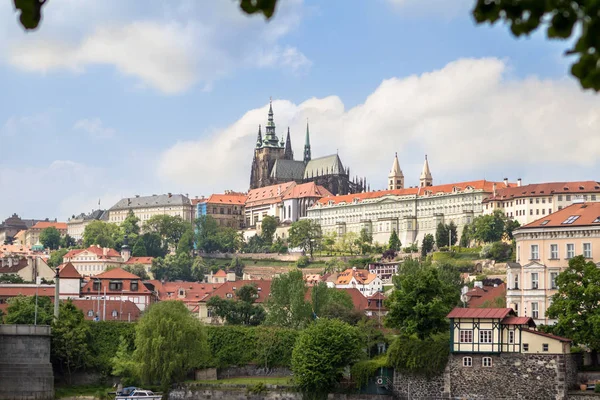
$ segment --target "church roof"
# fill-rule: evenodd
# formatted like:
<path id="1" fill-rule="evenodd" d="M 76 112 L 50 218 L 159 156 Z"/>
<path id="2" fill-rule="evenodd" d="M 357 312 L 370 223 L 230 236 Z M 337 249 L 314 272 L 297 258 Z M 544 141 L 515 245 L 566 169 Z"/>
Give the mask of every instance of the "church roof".
<path id="1" fill-rule="evenodd" d="M 389 175 L 390 177 L 403 176 L 403 174 L 399 164 L 398 158 L 396 153 L 393 163 L 391 171 Z"/>
<path id="2" fill-rule="evenodd" d="M 303 161 L 286 160 L 282 159 L 277 159 L 271 171 L 270 177 L 273 178 L 287 180 L 302 180 L 304 175 L 305 165 Z"/>
<path id="3" fill-rule="evenodd" d="M 161 206 L 168 206 L 191 205 L 191 203 L 188 197 L 181 194 L 160 194 L 162 195 L 143 196 L 139 197 L 123 198 L 109 209 L 111 210 L 115 210 L 150 207 Z"/>
<path id="4" fill-rule="evenodd" d="M 287 190 L 291 187 L 296 185 L 297 182 L 291 181 L 289 182 L 283 183 L 250 190 L 247 197 L 246 203 L 246 207 L 256 206 L 260 205 L 276 203 L 280 202 L 283 196 Z"/>
<path id="5" fill-rule="evenodd" d="M 432 175 L 430 169 L 427 158 L 427 156 L 425 156 L 425 161 L 424 163 L 422 172 L 420 176 L 420 179 L 425 179 L 430 180 L 432 179 Z"/>
<path id="6" fill-rule="evenodd" d="M 313 182 L 306 183 L 294 186 L 288 190 L 283 197 L 284 200 L 298 198 L 304 198 L 309 197 L 313 198 L 317 197 L 319 198 L 329 196 L 333 196 L 327 189 L 322 186 L 318 185 Z"/>
<path id="7" fill-rule="evenodd" d="M 304 179 L 310 179 L 314 177 L 326 174 L 344 174 L 345 170 L 341 161 L 338 155 L 334 154 L 328 156 L 312 159 L 308 162 L 304 171 Z"/>

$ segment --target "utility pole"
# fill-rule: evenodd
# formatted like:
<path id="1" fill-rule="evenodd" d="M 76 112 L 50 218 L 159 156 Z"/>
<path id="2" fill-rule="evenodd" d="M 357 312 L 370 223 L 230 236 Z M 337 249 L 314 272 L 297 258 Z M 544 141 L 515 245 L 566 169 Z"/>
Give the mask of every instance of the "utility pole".
<path id="1" fill-rule="evenodd" d="M 54 318 L 57 320 L 59 317 L 59 295 L 60 291 L 59 288 L 60 284 L 59 277 L 59 273 L 60 271 L 58 267 L 56 268 L 55 281 L 55 288 L 54 309 Z"/>
<path id="2" fill-rule="evenodd" d="M 105 321 L 106 319 L 106 285 L 104 288 L 103 309 L 103 319 L 101 320 Z"/>

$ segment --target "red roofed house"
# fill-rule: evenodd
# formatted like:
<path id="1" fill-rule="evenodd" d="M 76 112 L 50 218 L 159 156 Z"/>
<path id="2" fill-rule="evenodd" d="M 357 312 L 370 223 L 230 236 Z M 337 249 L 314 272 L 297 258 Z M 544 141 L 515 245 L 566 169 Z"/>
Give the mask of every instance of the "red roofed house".
<path id="1" fill-rule="evenodd" d="M 246 194 L 228 191 L 223 194 L 212 194 L 206 201 L 202 208 L 206 214 L 214 218 L 219 226 L 227 227 L 231 227 L 237 230 L 244 228 L 245 221 L 244 218 L 244 207 L 246 200 Z"/>
<path id="2" fill-rule="evenodd" d="M 517 186 L 507 181 L 497 182 L 481 180 L 434 185 L 428 161 L 425 162 L 418 186 L 415 179 L 413 187 L 405 186 L 404 178 L 395 158 L 389 184 L 390 189 L 386 190 L 323 197 L 307 210 L 307 217 L 319 223 L 324 234 L 334 232 L 339 238 L 347 232 L 359 233 L 364 228 L 372 234 L 375 243 L 388 243 L 391 233 L 396 231 L 403 245 L 408 246 L 417 242 L 422 243 L 425 234 L 435 234 L 439 223 L 448 224 L 453 221 L 457 228 L 457 234 L 461 235 L 463 227 L 483 213 L 483 201 L 501 187 Z"/>
<path id="3" fill-rule="evenodd" d="M 37 279 L 44 279 L 49 281 L 54 279 L 55 271 L 47 264 L 45 259 L 37 255 L 33 254 L 26 255 L 24 256 L 17 253 L 5 253 L 0 259 L 0 275 L 17 275 L 27 282 L 36 282 Z"/>
<path id="4" fill-rule="evenodd" d="M 76 299 L 80 298 L 81 294 L 81 290 L 83 278 L 77 271 L 73 265 L 74 264 L 67 262 L 69 263 L 64 263 L 59 266 L 59 299 Z"/>
<path id="5" fill-rule="evenodd" d="M 142 311 L 157 300 L 157 296 L 153 290 L 144 285 L 139 277 L 120 268 L 115 268 L 89 278 L 91 279 L 83 286 L 81 293 L 83 298 L 93 300 L 104 299 L 105 295 L 107 300 L 131 301 Z"/>
<path id="6" fill-rule="evenodd" d="M 39 237 L 41 232 L 45 229 L 50 227 L 54 227 L 60 232 L 61 236 L 67 235 L 67 224 L 63 222 L 49 221 L 39 221 L 34 225 L 26 231 L 24 241 L 26 246 L 33 246 L 39 243 Z"/>
<path id="7" fill-rule="evenodd" d="M 372 296 L 374 294 L 383 289 L 383 284 L 380 278 L 366 270 L 357 269 L 355 266 L 354 268 L 345 270 L 338 275 L 335 285 L 336 288 L 356 288 L 366 297 Z"/>
<path id="8" fill-rule="evenodd" d="M 154 257 L 129 257 L 123 265 L 133 265 L 138 264 L 143 266 L 150 279 L 153 279 L 153 275 L 151 271 L 152 264 Z"/>
<path id="9" fill-rule="evenodd" d="M 215 296 L 225 299 L 236 299 L 235 291 L 246 285 L 252 285 L 256 286 L 258 293 L 255 302 L 257 304 L 261 304 L 265 303 L 270 294 L 271 284 L 271 280 L 240 280 L 233 282 L 226 282 L 217 287 L 213 292 L 206 296 L 199 302 L 198 313 L 199 319 L 203 322 L 213 324 L 220 324 L 223 322 L 217 317 L 212 315 L 211 311 L 207 306 L 207 302 L 214 296 Z"/>
<path id="10" fill-rule="evenodd" d="M 55 285 L 49 285 L 43 284 L 39 285 L 33 284 L 0 284 L 0 305 L 7 304 L 8 300 L 14 297 L 21 296 L 35 296 L 35 295 L 47 297 L 54 299 L 55 289 Z"/>
<path id="11" fill-rule="evenodd" d="M 96 318 L 101 321 L 114 321 L 133 322 L 138 320 L 141 314 L 141 310 L 131 301 L 108 300 L 104 301 L 79 299 L 73 299 L 72 303 L 83 312 L 86 320 L 93 320 Z"/>
<path id="12" fill-rule="evenodd" d="M 70 262 L 81 275 L 88 276 L 92 276 L 100 274 L 110 267 L 111 268 L 121 267 L 123 263 L 123 259 L 120 253 L 113 249 L 107 248 L 102 248 L 96 245 L 92 245 L 86 249 L 79 249 L 71 250 L 63 257 L 63 261 L 66 263 Z"/>
<path id="13" fill-rule="evenodd" d="M 199 313 L 199 303 L 221 286 L 223 284 L 218 284 L 199 282 L 184 282 L 180 281 L 176 282 L 161 282 L 157 280 L 152 280 L 148 282 L 153 285 L 160 301 L 177 300 L 182 301 L 192 313 Z"/>
<path id="14" fill-rule="evenodd" d="M 483 285 L 483 282 L 477 281 L 472 289 L 463 294 L 464 300 L 468 308 L 493 307 L 506 306 L 506 284 L 503 282 L 499 284 L 489 285 Z"/>

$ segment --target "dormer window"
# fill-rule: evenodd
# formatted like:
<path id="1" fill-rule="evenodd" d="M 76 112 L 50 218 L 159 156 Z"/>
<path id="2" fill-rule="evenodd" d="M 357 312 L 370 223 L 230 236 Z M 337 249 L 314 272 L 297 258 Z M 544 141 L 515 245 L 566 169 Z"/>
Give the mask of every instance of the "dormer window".
<path id="1" fill-rule="evenodd" d="M 131 281 L 130 290 L 133 291 L 138 291 L 139 285 L 138 281 L 137 280 L 133 280 Z"/>
<path id="2" fill-rule="evenodd" d="M 181 287 L 178 291 L 178 297 L 185 297 L 185 290 L 182 288 Z"/>
<path id="3" fill-rule="evenodd" d="M 101 282 L 99 280 L 95 280 L 93 283 L 93 291 L 99 291 L 101 288 Z"/>
<path id="4" fill-rule="evenodd" d="M 109 283 L 109 290 L 114 291 L 119 291 L 123 290 L 123 282 L 120 280 L 111 280 Z"/>

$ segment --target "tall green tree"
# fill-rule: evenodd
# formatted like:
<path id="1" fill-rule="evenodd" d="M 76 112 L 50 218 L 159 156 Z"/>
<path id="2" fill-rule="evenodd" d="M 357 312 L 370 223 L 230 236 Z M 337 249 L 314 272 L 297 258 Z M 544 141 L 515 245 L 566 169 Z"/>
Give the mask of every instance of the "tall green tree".
<path id="1" fill-rule="evenodd" d="M 177 245 L 177 254 L 181 254 L 183 253 L 187 254 L 191 254 L 194 248 L 194 233 L 190 226 L 189 230 L 188 228 L 181 237 Z"/>
<path id="2" fill-rule="evenodd" d="M 167 248 L 163 245 L 162 240 L 159 234 L 153 232 L 151 233 L 145 233 L 139 236 L 143 241 L 146 252 L 146 256 L 153 257 L 164 257 L 167 253 Z"/>
<path id="3" fill-rule="evenodd" d="M 140 228 L 139 224 L 140 220 L 134 213 L 132 210 L 129 210 L 127 217 L 121 222 L 120 226 L 123 236 L 127 236 L 131 244 L 132 243 L 136 243 L 138 237 L 140 233 Z"/>
<path id="4" fill-rule="evenodd" d="M 216 220 L 212 216 L 206 215 L 201 215 L 196 221 L 196 240 L 197 248 L 207 253 L 211 253 L 219 250 L 220 246 L 218 237 L 219 229 Z"/>
<path id="5" fill-rule="evenodd" d="M 136 326 L 135 351 L 132 357 L 138 365 L 138 370 L 142 384 L 159 384 L 165 392 L 172 383 L 181 382 L 185 379 L 188 372 L 206 362 L 210 354 L 205 329 L 200 321 L 192 315 L 183 303 L 178 301 L 164 301 L 152 305 L 143 315 Z"/>
<path id="6" fill-rule="evenodd" d="M 363 255 L 364 255 L 370 252 L 373 241 L 373 235 L 368 229 L 364 228 L 360 231 L 359 239 L 358 237 L 360 250 Z"/>
<path id="7" fill-rule="evenodd" d="M 83 243 L 86 248 L 93 245 L 97 245 L 101 247 L 112 248 L 116 248 L 117 243 L 121 236 L 120 228 L 117 225 L 98 220 L 95 220 L 86 225 L 83 235 Z"/>
<path id="8" fill-rule="evenodd" d="M 477 241 L 487 243 L 496 242 L 501 240 L 505 232 L 506 217 L 503 211 L 499 209 L 495 209 L 493 213 L 491 214 L 479 216 L 474 219 L 472 224 L 471 237 Z"/>
<path id="9" fill-rule="evenodd" d="M 297 329 L 307 326 L 312 319 L 312 306 L 305 298 L 307 288 L 301 271 L 296 269 L 274 278 L 271 285 L 271 292 L 267 302 L 268 313 L 266 323 L 272 325 Z"/>
<path id="10" fill-rule="evenodd" d="M 424 238 L 422 243 L 421 254 L 424 258 L 428 253 L 432 251 L 434 246 L 435 240 L 432 234 L 425 234 Z"/>
<path id="11" fill-rule="evenodd" d="M 146 270 L 146 267 L 142 264 L 137 263 L 135 264 L 129 265 L 129 264 L 124 266 L 123 269 L 124 270 L 133 274 L 139 277 L 143 280 L 149 280 L 150 278 Z"/>
<path id="12" fill-rule="evenodd" d="M 450 221 L 450 222 L 447 226 L 448 233 L 451 246 L 455 245 L 458 241 L 457 227 L 453 221 Z"/>
<path id="13" fill-rule="evenodd" d="M 71 385 L 71 378 L 73 373 L 84 368 L 88 362 L 89 354 L 88 344 L 90 340 L 90 330 L 89 326 L 85 321 L 83 312 L 72 304 L 71 299 L 65 302 L 61 302 L 60 307 L 59 318 L 52 323 L 51 354 L 51 358 L 53 365 L 67 377 L 67 383 Z"/>
<path id="14" fill-rule="evenodd" d="M 70 248 L 75 246 L 77 244 L 76 243 L 75 239 L 68 234 L 66 234 L 66 235 L 62 237 L 60 243 L 60 247 L 65 248 Z"/>
<path id="15" fill-rule="evenodd" d="M 59 265 L 63 263 L 63 259 L 64 255 L 70 250 L 63 248 L 61 248 L 50 253 L 50 257 L 47 263 L 49 267 L 55 268 L 59 266 Z"/>
<path id="16" fill-rule="evenodd" d="M 215 295 L 208 301 L 207 306 L 212 309 L 214 314 L 223 319 L 227 324 L 236 325 L 258 326 L 265 320 L 266 314 L 262 306 L 254 304 L 258 295 L 258 291 L 255 285 L 244 285 L 236 291 L 236 299 L 223 299 Z"/>
<path id="17" fill-rule="evenodd" d="M 509 240 L 513 240 L 514 239 L 513 235 L 513 231 L 519 228 L 520 226 L 520 222 L 514 219 L 506 219 L 505 223 L 505 227 L 504 230 L 506 235 Z"/>
<path id="18" fill-rule="evenodd" d="M 190 254 L 184 253 L 178 254 L 170 254 L 163 258 L 162 257 L 154 258 L 152 264 L 151 271 L 155 279 L 159 280 L 174 281 L 179 280 L 188 281 L 192 279 L 192 268 L 193 260 Z"/>
<path id="19" fill-rule="evenodd" d="M 449 328 L 446 316 L 452 308 L 459 304 L 460 296 L 460 289 L 440 278 L 439 272 L 435 267 L 423 265 L 417 268 L 413 268 L 400 275 L 394 276 L 393 280 L 395 289 L 387 300 L 386 305 L 389 311 L 385 320 L 386 326 L 398 329 L 404 334 L 417 336 L 422 339 L 436 333 L 445 331 Z"/>
<path id="20" fill-rule="evenodd" d="M 300 333 L 292 354 L 292 369 L 296 385 L 305 396 L 310 396 L 314 398 L 327 398 L 327 393 L 342 379 L 344 369 L 364 357 L 363 346 L 363 341 L 358 329 L 338 320 L 320 319 Z"/>
<path id="21" fill-rule="evenodd" d="M 132 250 L 132 256 L 135 257 L 144 257 L 148 256 L 147 251 L 143 237 L 138 237 Z"/>
<path id="22" fill-rule="evenodd" d="M 163 242 L 163 246 L 170 248 L 175 248 L 183 235 L 189 228 L 190 224 L 182 219 L 180 216 L 160 215 L 154 215 L 144 223 L 144 232 L 154 232 L 160 235 Z"/>
<path id="23" fill-rule="evenodd" d="M 36 296 L 17 296 L 8 300 L 7 316 L 5 318 L 5 322 L 8 324 L 22 324 L 33 325 L 36 320 Z M 50 297 L 44 296 L 38 296 L 37 301 L 37 325 L 51 325 L 53 320 L 54 311 L 53 304 Z"/>
<path id="24" fill-rule="evenodd" d="M 269 245 L 273 243 L 273 237 L 275 233 L 276 229 L 278 225 L 278 221 L 275 217 L 269 216 L 265 216 L 261 222 L 261 236 L 264 242 Z"/>
<path id="25" fill-rule="evenodd" d="M 39 240 L 42 245 L 46 248 L 53 250 L 55 250 L 59 248 L 61 240 L 61 236 L 59 231 L 54 227 L 48 227 L 40 232 Z"/>
<path id="26" fill-rule="evenodd" d="M 243 239 L 242 234 L 233 228 L 229 227 L 221 227 L 218 231 L 216 236 L 217 244 L 217 248 L 219 251 L 232 253 L 242 248 Z"/>
<path id="27" fill-rule="evenodd" d="M 399 251 L 402 245 L 397 233 L 395 229 L 394 229 L 391 234 L 389 239 L 388 246 L 389 249 L 395 251 Z"/>
<path id="28" fill-rule="evenodd" d="M 558 320 L 553 330 L 554 333 L 573 339 L 577 344 L 588 346 L 594 353 L 592 359 L 597 359 L 596 355 L 600 348 L 600 269 L 591 261 L 586 261 L 582 255 L 570 259 L 568 268 L 557 276 L 556 281 L 558 292 L 552 296 L 551 304 L 547 311 L 547 316 Z"/>
<path id="29" fill-rule="evenodd" d="M 470 246 L 471 238 L 472 224 L 468 224 L 463 227 L 459 245 L 462 247 L 468 247 Z"/>
<path id="30" fill-rule="evenodd" d="M 447 247 L 449 244 L 449 237 L 448 226 L 441 222 L 437 225 L 436 230 L 436 244 L 438 248 L 438 249 L 442 247 Z"/>
<path id="31" fill-rule="evenodd" d="M 321 227 L 316 221 L 309 219 L 304 219 L 295 222 L 291 225 L 289 233 L 289 242 L 292 247 L 297 247 L 301 248 L 305 251 L 308 251 L 312 259 L 314 250 L 319 247 L 322 237 Z"/>

